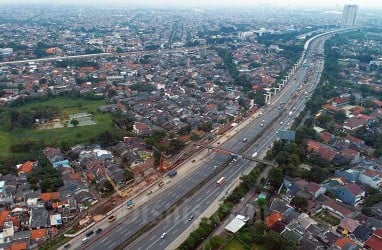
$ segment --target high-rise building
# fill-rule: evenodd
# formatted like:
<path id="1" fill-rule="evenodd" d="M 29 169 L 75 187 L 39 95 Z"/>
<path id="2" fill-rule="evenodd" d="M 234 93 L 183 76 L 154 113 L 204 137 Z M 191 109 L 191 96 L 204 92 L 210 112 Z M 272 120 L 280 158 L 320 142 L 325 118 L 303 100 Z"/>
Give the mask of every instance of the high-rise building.
<path id="1" fill-rule="evenodd" d="M 342 21 L 341 28 L 347 28 L 354 27 L 356 22 L 356 18 L 358 7 L 358 5 L 345 5 L 343 11 L 342 17 Z"/>

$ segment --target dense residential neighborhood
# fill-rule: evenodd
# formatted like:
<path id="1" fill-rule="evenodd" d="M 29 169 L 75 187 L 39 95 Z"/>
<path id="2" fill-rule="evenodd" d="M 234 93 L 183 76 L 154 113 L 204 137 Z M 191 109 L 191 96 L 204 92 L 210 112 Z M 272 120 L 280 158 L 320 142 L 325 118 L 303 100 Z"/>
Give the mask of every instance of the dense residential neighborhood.
<path id="1" fill-rule="evenodd" d="M 45 12 L 36 7 L 27 11 L 20 7 L 11 8 L 5 7 L 0 21 L 0 249 L 53 249 L 84 233 L 84 244 L 95 231 L 86 231 L 101 221 L 115 222 L 116 217 L 110 213 L 120 206 L 131 212 L 135 204 L 132 197 L 154 197 L 153 193 L 170 186 L 178 166 L 186 161 L 196 168 L 196 157 L 203 144 L 215 144 L 214 152 L 230 155 L 228 166 L 244 156 L 220 149 L 218 138 L 228 138 L 241 124 L 252 120 L 254 115 L 272 106 L 272 100 L 266 101 L 265 96 L 269 91 L 280 92 L 280 84 L 299 58 L 305 42 L 316 34 L 338 27 L 341 17 L 330 12 L 312 14 L 309 10 L 291 13 L 287 11 L 264 13 L 260 11 L 257 19 L 250 13 L 227 10 L 211 11 L 209 18 L 200 10 L 174 12 L 166 10 L 137 11 L 113 9 L 87 11 L 71 8 L 64 14 L 58 8 Z M 333 36 L 325 43 L 325 53 L 314 56 L 325 60 L 323 74 L 315 91 L 302 93 L 303 98 L 313 95 L 295 122 L 286 124 L 295 134 L 293 140 L 278 139 L 268 148 L 264 158 L 268 164 L 259 164 L 252 172 L 241 175 L 238 186 L 225 193 L 219 208 L 211 218 L 203 218 L 179 250 L 203 245 L 208 249 L 237 249 L 263 246 L 269 249 L 382 249 L 382 51 L 380 30 L 371 25 L 375 21 L 372 15 L 359 20 L 366 27 Z M 295 112 L 295 106 L 288 109 L 283 102 L 277 109 L 290 116 Z M 217 188 L 226 181 L 224 177 L 215 183 Z M 238 141 L 242 144 L 249 142 L 246 137 Z M 184 177 L 195 170 L 186 169 Z M 198 213 L 188 217 L 189 224 Z M 210 166 L 218 173 L 220 166 Z M 201 230 L 204 236 L 194 239 Z M 259 158 L 257 151 L 250 158 Z M 310 70 L 303 84 L 309 80 Z M 166 231 L 159 238 L 166 238 Z"/>

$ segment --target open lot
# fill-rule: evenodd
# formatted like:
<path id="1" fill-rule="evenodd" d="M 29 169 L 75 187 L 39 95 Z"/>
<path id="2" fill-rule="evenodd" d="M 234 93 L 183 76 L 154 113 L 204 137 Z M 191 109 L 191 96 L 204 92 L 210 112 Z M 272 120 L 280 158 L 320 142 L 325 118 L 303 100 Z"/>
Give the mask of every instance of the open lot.
<path id="1" fill-rule="evenodd" d="M 340 220 L 337 218 L 323 211 L 322 211 L 317 214 L 313 216 L 313 218 L 319 221 L 327 222 L 328 223 L 333 226 L 339 225 L 340 224 Z"/>
<path id="2" fill-rule="evenodd" d="M 60 146 L 60 142 L 67 141 L 70 145 L 78 143 L 87 143 L 102 132 L 113 130 L 111 114 L 102 114 L 98 112 L 97 107 L 106 104 L 106 100 L 91 100 L 84 98 L 57 97 L 48 100 L 29 103 L 15 108 L 19 111 L 27 110 L 33 107 L 40 106 L 40 107 L 55 106 L 60 108 L 60 113 L 57 119 L 64 120 L 69 120 L 69 115 L 84 112 L 92 114 L 91 118 L 96 124 L 89 126 L 85 126 L 69 127 L 65 126 L 61 128 L 43 129 L 19 129 L 14 131 L 8 132 L 0 130 L 0 157 L 11 154 L 9 148 L 12 142 L 24 139 L 29 139 L 39 141 L 44 141 L 46 145 L 55 146 Z"/>

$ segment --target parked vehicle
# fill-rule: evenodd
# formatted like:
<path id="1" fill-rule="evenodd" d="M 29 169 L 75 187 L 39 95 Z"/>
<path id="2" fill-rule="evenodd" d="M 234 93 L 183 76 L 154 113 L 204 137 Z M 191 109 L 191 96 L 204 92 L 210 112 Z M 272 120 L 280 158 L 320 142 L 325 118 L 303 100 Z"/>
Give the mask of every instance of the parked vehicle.
<path id="1" fill-rule="evenodd" d="M 102 232 L 102 228 L 98 228 L 95 232 L 97 234 L 101 233 Z"/>
<path id="2" fill-rule="evenodd" d="M 164 186 L 166 184 L 162 181 L 157 185 L 160 187 Z"/>
<path id="3" fill-rule="evenodd" d="M 116 216 L 112 215 L 113 216 L 110 216 L 106 219 L 110 222 L 112 222 L 116 220 Z"/>
<path id="4" fill-rule="evenodd" d="M 86 233 L 86 236 L 89 237 L 94 234 L 94 231 L 90 231 Z"/>
<path id="5" fill-rule="evenodd" d="M 171 178 L 177 175 L 177 171 L 176 170 L 172 170 L 168 172 L 167 175 Z"/>

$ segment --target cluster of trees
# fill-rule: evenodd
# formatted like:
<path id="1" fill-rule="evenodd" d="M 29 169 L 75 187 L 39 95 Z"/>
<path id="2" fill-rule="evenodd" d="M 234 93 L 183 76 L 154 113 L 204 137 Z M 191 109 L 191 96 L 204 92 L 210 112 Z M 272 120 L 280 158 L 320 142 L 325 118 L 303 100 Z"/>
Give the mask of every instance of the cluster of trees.
<path id="1" fill-rule="evenodd" d="M 56 60 L 53 64 L 57 67 L 63 68 L 72 67 L 91 67 L 98 68 L 99 65 L 98 64 L 95 60 L 77 59 L 68 59 L 66 60 Z"/>
<path id="2" fill-rule="evenodd" d="M 53 106 L 37 106 L 29 108 L 31 109 L 19 111 L 13 108 L 9 107 L 3 107 L 0 111 L 1 117 L 0 119 L 2 128 L 7 131 L 10 131 L 21 128 L 33 128 L 36 119 L 51 119 L 57 116 L 60 112 L 60 108 Z"/>
<path id="3" fill-rule="evenodd" d="M 367 195 L 365 199 L 364 205 L 361 212 L 368 216 L 376 216 L 380 217 L 380 215 L 379 214 L 375 214 L 372 210 L 371 207 L 376 204 L 382 202 L 382 193 L 377 189 L 373 188 L 369 188 L 367 191 Z"/>
<path id="4" fill-rule="evenodd" d="M 234 238 L 240 242 L 247 249 L 251 249 L 254 244 L 265 245 L 265 248 L 269 250 L 288 250 L 297 249 L 296 242 L 292 240 L 289 240 L 280 235 L 279 233 L 266 229 L 266 225 L 264 223 L 260 223 L 256 224 L 250 223 L 237 232 Z"/>
<path id="5" fill-rule="evenodd" d="M 155 162 L 154 160 L 154 165 L 158 165 L 159 163 L 160 156 L 161 152 L 167 155 L 172 155 L 177 153 L 181 151 L 185 146 L 185 144 L 177 139 L 171 138 L 169 138 L 169 135 L 163 130 L 154 130 L 151 136 L 147 138 L 144 140 L 146 145 L 155 149 L 154 156 Z M 168 138 L 167 140 L 165 139 Z"/>
<path id="6" fill-rule="evenodd" d="M 236 85 L 243 87 L 243 91 L 246 92 L 250 90 L 252 86 L 251 84 L 245 77 L 241 76 L 235 64 L 231 53 L 229 50 L 222 48 L 214 48 L 217 52 L 220 57 L 224 60 L 224 68 L 228 71 L 230 75 L 233 79 Z"/>
<path id="7" fill-rule="evenodd" d="M 104 51 L 102 49 L 98 48 L 86 48 L 85 50 L 85 54 L 95 54 L 104 53 Z"/>
<path id="8" fill-rule="evenodd" d="M 13 141 L 10 146 L 10 152 L 13 153 L 36 153 L 40 151 L 44 147 L 44 143 L 41 141 L 37 141 L 32 139 L 26 138 L 28 139 L 24 139 Z"/>
<path id="9" fill-rule="evenodd" d="M 45 156 L 40 153 L 37 166 L 33 168 L 31 172 L 28 175 L 28 180 L 32 188 L 36 190 L 40 188 L 42 192 L 53 192 L 57 191 L 59 187 L 63 185 L 60 175 L 59 171 L 52 166 Z"/>

